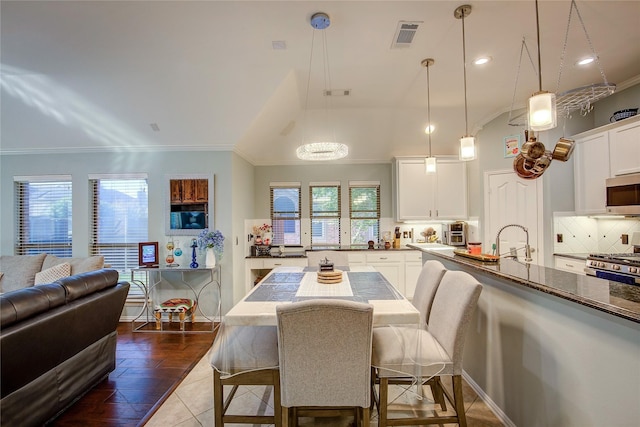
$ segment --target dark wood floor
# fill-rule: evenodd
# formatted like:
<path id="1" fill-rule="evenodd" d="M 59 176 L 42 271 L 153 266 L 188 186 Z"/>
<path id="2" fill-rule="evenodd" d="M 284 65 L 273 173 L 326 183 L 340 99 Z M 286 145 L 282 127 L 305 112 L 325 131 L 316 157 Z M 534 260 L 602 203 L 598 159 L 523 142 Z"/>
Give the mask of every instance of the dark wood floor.
<path id="1" fill-rule="evenodd" d="M 51 425 L 56 426 L 132 426 L 143 425 L 159 406 L 211 347 L 214 337 L 213 333 L 192 334 L 172 333 L 131 333 L 131 323 L 121 323 L 118 328 L 117 361 L 116 370 L 56 419 Z"/>

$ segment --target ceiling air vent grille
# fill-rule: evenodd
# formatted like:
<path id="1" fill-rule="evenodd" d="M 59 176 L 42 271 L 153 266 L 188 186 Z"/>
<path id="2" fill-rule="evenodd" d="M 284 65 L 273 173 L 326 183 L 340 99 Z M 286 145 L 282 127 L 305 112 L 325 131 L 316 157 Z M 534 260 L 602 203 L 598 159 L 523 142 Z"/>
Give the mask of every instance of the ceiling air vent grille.
<path id="1" fill-rule="evenodd" d="M 403 48 L 410 47 L 415 35 L 423 21 L 399 21 L 396 30 L 392 44 L 391 48 Z"/>

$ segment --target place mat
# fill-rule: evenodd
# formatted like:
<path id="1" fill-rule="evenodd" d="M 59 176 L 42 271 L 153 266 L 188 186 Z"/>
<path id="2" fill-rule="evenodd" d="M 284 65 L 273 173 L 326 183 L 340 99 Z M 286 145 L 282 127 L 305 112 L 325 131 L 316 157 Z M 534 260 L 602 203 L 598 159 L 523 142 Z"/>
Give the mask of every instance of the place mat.
<path id="1" fill-rule="evenodd" d="M 270 275 L 263 280 L 260 284 L 265 284 L 269 285 L 287 283 L 300 283 L 306 273 L 300 272 L 277 272 Z"/>
<path id="2" fill-rule="evenodd" d="M 276 285 L 278 286 L 260 284 L 244 301 L 251 302 L 278 301 L 291 301 L 295 297 L 299 287 L 298 283 L 281 284 L 281 283 Z"/>
<path id="3" fill-rule="evenodd" d="M 379 272 L 348 272 L 345 277 L 347 277 L 350 283 L 352 290 L 354 296 L 360 297 L 366 300 L 400 300 L 404 298 Z"/>

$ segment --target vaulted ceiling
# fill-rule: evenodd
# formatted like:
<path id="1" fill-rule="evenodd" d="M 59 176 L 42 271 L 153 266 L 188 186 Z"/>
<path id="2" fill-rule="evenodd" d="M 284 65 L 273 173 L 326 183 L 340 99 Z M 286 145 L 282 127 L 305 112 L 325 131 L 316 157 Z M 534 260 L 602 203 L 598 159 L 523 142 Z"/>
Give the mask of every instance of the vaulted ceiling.
<path id="1" fill-rule="evenodd" d="M 2 119 L 0 153 L 88 152 L 110 150 L 234 150 L 254 164 L 295 164 L 295 148 L 304 142 L 333 138 L 348 145 L 351 153 L 340 162 L 387 162 L 395 155 L 426 155 L 426 73 L 420 62 L 427 57 L 436 59 L 430 71 L 431 116 L 438 129 L 432 136 L 433 154 L 457 154 L 458 140 L 465 133 L 461 20 L 454 18 L 454 10 L 466 2 L 438 1 L 1 1 L 0 71 Z M 569 26 L 570 0 L 539 2 L 543 89 L 561 92 L 604 81 L 597 64 L 578 68 L 576 61 L 591 53 L 589 38 L 608 81 L 623 86 L 637 82 L 640 71 L 640 1 L 576 1 L 581 17 L 574 12 Z M 518 1 L 471 1 L 472 12 L 465 20 L 467 69 L 468 127 L 471 134 L 500 114 L 522 108 L 530 95 L 538 89 L 535 12 L 534 0 Z M 310 47 L 314 30 L 308 22 L 312 14 L 321 11 L 330 15 L 331 25 L 325 32 L 332 89 L 349 89 L 349 96 L 323 97 L 322 55 Z M 392 47 L 399 21 L 418 21 L 420 25 L 409 47 Z M 472 65 L 472 59 L 491 55 L 492 61 L 483 66 Z M 559 72 L 566 30 L 569 36 L 561 76 Z M 523 39 L 531 55 L 521 54 Z M 315 49 L 321 38 L 316 29 Z M 582 31 L 581 16 L 589 37 Z"/>

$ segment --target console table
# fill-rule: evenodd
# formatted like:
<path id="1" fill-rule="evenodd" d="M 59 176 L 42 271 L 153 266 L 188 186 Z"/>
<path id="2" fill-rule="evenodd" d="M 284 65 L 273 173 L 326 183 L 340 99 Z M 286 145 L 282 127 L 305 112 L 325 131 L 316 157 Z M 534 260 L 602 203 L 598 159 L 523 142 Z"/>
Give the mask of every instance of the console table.
<path id="1" fill-rule="evenodd" d="M 167 275 L 171 275 L 171 280 L 165 280 L 172 284 L 184 287 L 189 296 L 193 295 L 197 312 L 211 323 L 211 332 L 220 326 L 221 318 L 221 266 L 210 268 L 203 267 L 199 268 L 162 267 L 154 268 L 141 267 L 132 270 L 132 277 L 131 284 L 139 287 L 144 295 L 144 303 L 142 309 L 132 322 L 132 332 L 149 332 L 210 333 L 210 330 L 194 331 L 179 331 L 155 330 L 154 304 L 152 294 Z M 202 309 L 200 298 L 204 291 L 212 286 L 217 297 L 214 313 L 212 317 L 207 316 Z M 197 285 L 193 281 L 196 276 L 200 277 L 206 273 L 209 280 L 201 285 Z M 145 282 L 133 278 L 135 272 L 143 272 L 147 275 Z"/>

